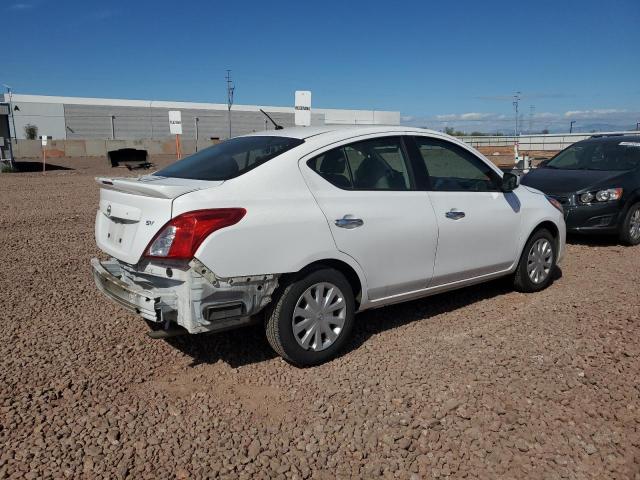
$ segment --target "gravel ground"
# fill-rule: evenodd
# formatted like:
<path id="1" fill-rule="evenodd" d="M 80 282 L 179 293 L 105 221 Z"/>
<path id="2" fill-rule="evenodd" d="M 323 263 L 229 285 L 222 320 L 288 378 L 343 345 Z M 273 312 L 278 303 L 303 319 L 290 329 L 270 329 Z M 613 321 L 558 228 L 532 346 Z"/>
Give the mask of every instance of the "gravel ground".
<path id="1" fill-rule="evenodd" d="M 89 259 L 98 254 L 92 234 L 99 190 L 92 176 L 112 172 L 103 160 L 54 160 L 73 169 L 46 173 L 0 174 L 0 420 L 0 478 L 374 478 L 621 478 L 640 479 L 639 329 L 640 325 L 640 248 L 626 248 L 606 240 L 572 241 L 559 278 L 544 292 L 528 295 L 512 292 L 504 280 L 360 315 L 347 353 L 336 360 L 314 369 L 296 369 L 273 355 L 259 327 L 215 335 L 159 341 L 146 338 L 147 324 L 99 295 L 90 276 Z"/>

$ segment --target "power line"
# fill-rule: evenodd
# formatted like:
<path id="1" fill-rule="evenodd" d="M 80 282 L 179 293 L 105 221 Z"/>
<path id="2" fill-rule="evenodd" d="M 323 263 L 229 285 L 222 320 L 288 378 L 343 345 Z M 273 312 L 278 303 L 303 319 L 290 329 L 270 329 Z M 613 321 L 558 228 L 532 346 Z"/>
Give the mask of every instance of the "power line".
<path id="1" fill-rule="evenodd" d="M 529 120 L 529 133 L 533 133 L 533 127 L 535 111 L 535 105 L 530 105 Z"/>

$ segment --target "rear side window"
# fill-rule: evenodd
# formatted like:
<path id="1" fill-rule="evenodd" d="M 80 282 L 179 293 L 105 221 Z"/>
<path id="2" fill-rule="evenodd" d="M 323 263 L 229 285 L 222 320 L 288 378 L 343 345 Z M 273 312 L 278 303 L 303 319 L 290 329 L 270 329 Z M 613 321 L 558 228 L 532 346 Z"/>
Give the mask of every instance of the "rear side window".
<path id="1" fill-rule="evenodd" d="M 335 186 L 343 189 L 366 190 L 381 190 L 402 191 L 411 189 L 408 162 L 399 137 L 384 137 L 354 143 L 328 151 L 308 162 L 309 167 Z"/>
<path id="2" fill-rule="evenodd" d="M 303 143 L 301 139 L 273 136 L 249 136 L 231 139 L 203 150 L 187 157 L 155 173 L 156 176 L 203 180 L 227 180 L 241 175 L 259 166 L 281 154 Z"/>
<path id="3" fill-rule="evenodd" d="M 498 190 L 496 180 L 497 174 L 486 164 L 474 155 L 462 148 L 449 142 L 427 137 L 414 137 L 422 159 L 428 172 L 431 190 L 438 191 L 462 191 L 481 192 Z"/>
<path id="4" fill-rule="evenodd" d="M 319 156 L 308 161 L 308 166 L 325 179 L 337 187 L 344 189 L 352 189 L 352 182 L 350 170 L 346 160 L 344 149 L 341 147 L 336 149 L 330 150 Z"/>

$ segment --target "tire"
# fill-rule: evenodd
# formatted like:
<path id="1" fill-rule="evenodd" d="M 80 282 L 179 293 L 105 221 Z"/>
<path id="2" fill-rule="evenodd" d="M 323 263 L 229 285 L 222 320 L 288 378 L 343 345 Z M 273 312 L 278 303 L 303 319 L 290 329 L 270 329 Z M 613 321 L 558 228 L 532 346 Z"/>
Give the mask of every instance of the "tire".
<path id="1" fill-rule="evenodd" d="M 518 291 L 528 293 L 540 291 L 547 287 L 551 282 L 556 268 L 557 254 L 557 246 L 556 241 L 552 234 L 546 229 L 539 229 L 533 233 L 527 242 L 524 248 L 513 279 L 514 288 Z"/>
<path id="2" fill-rule="evenodd" d="M 622 243 L 626 245 L 632 246 L 640 244 L 640 202 L 639 202 L 632 205 L 629 209 L 620 227 L 619 238 Z"/>
<path id="3" fill-rule="evenodd" d="M 285 284 L 279 294 L 275 297 L 271 307 L 267 312 L 265 326 L 267 339 L 272 348 L 287 361 L 297 366 L 302 367 L 317 365 L 335 357 L 343 347 L 350 335 L 353 326 L 355 310 L 355 302 L 352 288 L 343 274 L 334 269 L 324 268 L 312 271 Z M 328 297 L 329 307 L 322 307 Z M 316 297 L 322 301 L 316 303 Z"/>

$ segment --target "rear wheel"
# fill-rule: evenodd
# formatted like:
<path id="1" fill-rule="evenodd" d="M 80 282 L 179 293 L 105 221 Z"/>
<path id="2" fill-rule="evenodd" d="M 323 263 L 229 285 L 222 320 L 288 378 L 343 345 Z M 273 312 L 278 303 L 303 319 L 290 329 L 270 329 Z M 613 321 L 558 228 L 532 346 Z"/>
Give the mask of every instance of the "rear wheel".
<path id="1" fill-rule="evenodd" d="M 636 245 L 640 244 L 640 202 L 630 207 L 621 226 L 619 237 L 621 242 L 627 245 Z"/>
<path id="2" fill-rule="evenodd" d="M 557 249 L 556 242 L 552 234 L 547 229 L 540 229 L 533 233 L 527 242 L 521 256 L 518 266 L 514 275 L 514 286 L 516 290 L 523 292 L 534 292 L 539 291 L 547 287 L 550 283 L 556 266 L 557 254 Z"/>
<path id="3" fill-rule="evenodd" d="M 336 270 L 327 268 L 313 271 L 285 286 L 281 293 L 274 301 L 273 305 L 267 315 L 266 324 L 267 339 L 274 350 L 286 360 L 298 366 L 306 366 L 317 365 L 335 357 L 349 337 L 353 325 L 355 310 L 355 302 L 351 286 L 342 273 Z"/>

